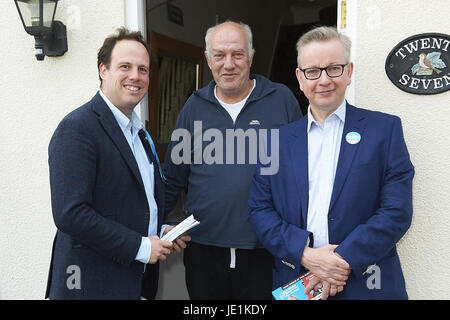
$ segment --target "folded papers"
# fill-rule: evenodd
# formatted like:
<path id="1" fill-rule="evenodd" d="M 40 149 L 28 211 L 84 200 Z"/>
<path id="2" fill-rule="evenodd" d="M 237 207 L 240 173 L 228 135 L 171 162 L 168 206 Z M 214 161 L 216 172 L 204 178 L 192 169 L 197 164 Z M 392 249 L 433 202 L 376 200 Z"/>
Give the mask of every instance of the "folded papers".
<path id="1" fill-rule="evenodd" d="M 200 222 L 196 220 L 195 219 L 192 213 L 190 216 L 185 219 L 177 225 L 165 235 L 161 238 L 161 240 L 170 241 L 172 241 L 176 239 L 183 234 L 200 224 Z"/>

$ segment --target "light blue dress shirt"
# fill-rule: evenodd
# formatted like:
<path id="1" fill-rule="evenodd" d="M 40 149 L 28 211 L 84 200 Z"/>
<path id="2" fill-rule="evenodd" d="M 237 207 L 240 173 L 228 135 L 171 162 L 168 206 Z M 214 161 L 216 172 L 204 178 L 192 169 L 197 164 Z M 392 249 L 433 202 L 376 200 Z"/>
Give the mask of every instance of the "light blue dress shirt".
<path id="1" fill-rule="evenodd" d="M 314 245 L 315 248 L 320 247 L 329 243 L 328 230 L 328 213 L 334 182 L 339 155 L 342 136 L 346 112 L 346 100 L 326 119 L 323 126 L 319 122 L 315 120 L 309 106 L 308 111 L 308 125 L 307 129 L 308 137 L 308 167 L 309 189 L 309 204 L 307 218 L 307 230 L 313 233 Z"/>
<path id="2" fill-rule="evenodd" d="M 148 236 L 156 235 L 157 231 L 158 208 L 154 196 L 154 167 L 143 146 L 138 134 L 139 130 L 144 128 L 142 123 L 134 111 L 131 113 L 131 119 L 124 114 L 105 96 L 101 90 L 98 90 L 101 96 L 111 110 L 123 133 L 132 151 L 138 166 L 144 186 L 150 212 L 150 220 L 148 228 Z M 147 264 L 150 259 L 151 253 L 151 243 L 149 237 L 142 237 L 140 248 L 135 259 L 145 264 Z"/>

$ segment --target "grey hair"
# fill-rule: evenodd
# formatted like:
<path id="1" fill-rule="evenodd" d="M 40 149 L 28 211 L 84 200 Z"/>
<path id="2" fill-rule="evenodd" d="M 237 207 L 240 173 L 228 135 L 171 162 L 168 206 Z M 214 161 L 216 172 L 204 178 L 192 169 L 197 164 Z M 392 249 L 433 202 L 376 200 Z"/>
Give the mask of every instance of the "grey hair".
<path id="1" fill-rule="evenodd" d="M 210 40 L 212 33 L 215 29 L 217 27 L 225 23 L 230 23 L 230 22 L 238 25 L 242 27 L 246 35 L 247 39 L 247 44 L 248 48 L 249 58 L 250 60 L 252 58 L 255 52 L 254 48 L 253 47 L 253 37 L 252 32 L 250 26 L 242 22 L 237 22 L 230 20 L 228 20 L 224 22 L 216 25 L 209 28 L 208 29 L 205 36 L 205 50 L 209 58 L 210 56 Z"/>
<path id="2" fill-rule="evenodd" d="M 312 42 L 316 42 L 317 41 L 322 42 L 332 40 L 336 40 L 340 41 L 343 47 L 344 57 L 347 63 L 350 62 L 351 45 L 352 45 L 351 41 L 349 37 L 341 33 L 334 27 L 321 26 L 313 29 L 302 35 L 299 39 L 296 45 L 297 51 L 297 63 L 300 68 L 300 63 L 301 51 L 304 46 Z"/>

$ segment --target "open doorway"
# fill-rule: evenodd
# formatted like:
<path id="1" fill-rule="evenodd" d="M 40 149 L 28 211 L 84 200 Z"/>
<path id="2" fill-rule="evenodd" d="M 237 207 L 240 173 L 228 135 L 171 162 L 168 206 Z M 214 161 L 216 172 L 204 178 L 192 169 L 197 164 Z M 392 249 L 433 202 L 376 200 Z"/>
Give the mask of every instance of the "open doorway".
<path id="1" fill-rule="evenodd" d="M 314 1 L 309 0 L 299 1 L 293 1 L 290 7 L 291 15 L 286 17 L 279 29 L 274 56 L 271 67 L 269 79 L 273 81 L 282 83 L 289 87 L 298 100 L 303 113 L 301 114 L 306 115 L 308 104 L 308 100 L 300 89 L 295 74 L 295 69 L 297 66 L 297 59 L 296 44 L 301 35 L 317 26 L 336 26 L 337 20 L 337 0 L 321 0 Z"/>

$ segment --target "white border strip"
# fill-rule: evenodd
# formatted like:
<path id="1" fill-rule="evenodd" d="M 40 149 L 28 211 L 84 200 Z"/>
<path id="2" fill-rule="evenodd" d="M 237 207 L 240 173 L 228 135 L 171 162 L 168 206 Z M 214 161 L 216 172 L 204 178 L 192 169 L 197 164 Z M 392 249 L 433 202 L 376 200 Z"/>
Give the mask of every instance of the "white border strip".
<path id="1" fill-rule="evenodd" d="M 337 4 L 338 8 L 337 25 L 337 29 L 342 33 L 346 35 L 350 38 L 352 42 L 351 55 L 350 60 L 355 63 L 355 67 L 353 72 L 351 84 L 348 87 L 346 93 L 346 98 L 349 103 L 355 104 L 355 74 L 357 71 L 356 55 L 357 39 L 357 0 L 339 0 Z M 346 13 L 346 24 L 345 28 L 342 28 L 341 23 L 342 12 L 341 11 L 343 1 L 346 1 L 347 12 Z"/>
<path id="2" fill-rule="evenodd" d="M 146 40 L 147 37 L 146 18 L 146 0 L 125 0 L 125 23 L 127 28 L 131 31 L 140 31 Z M 140 115 L 141 121 L 145 124 L 145 120 L 148 120 L 148 107 L 147 109 L 148 101 L 148 97 L 147 94 L 135 108 L 134 110 L 139 117 Z"/>

